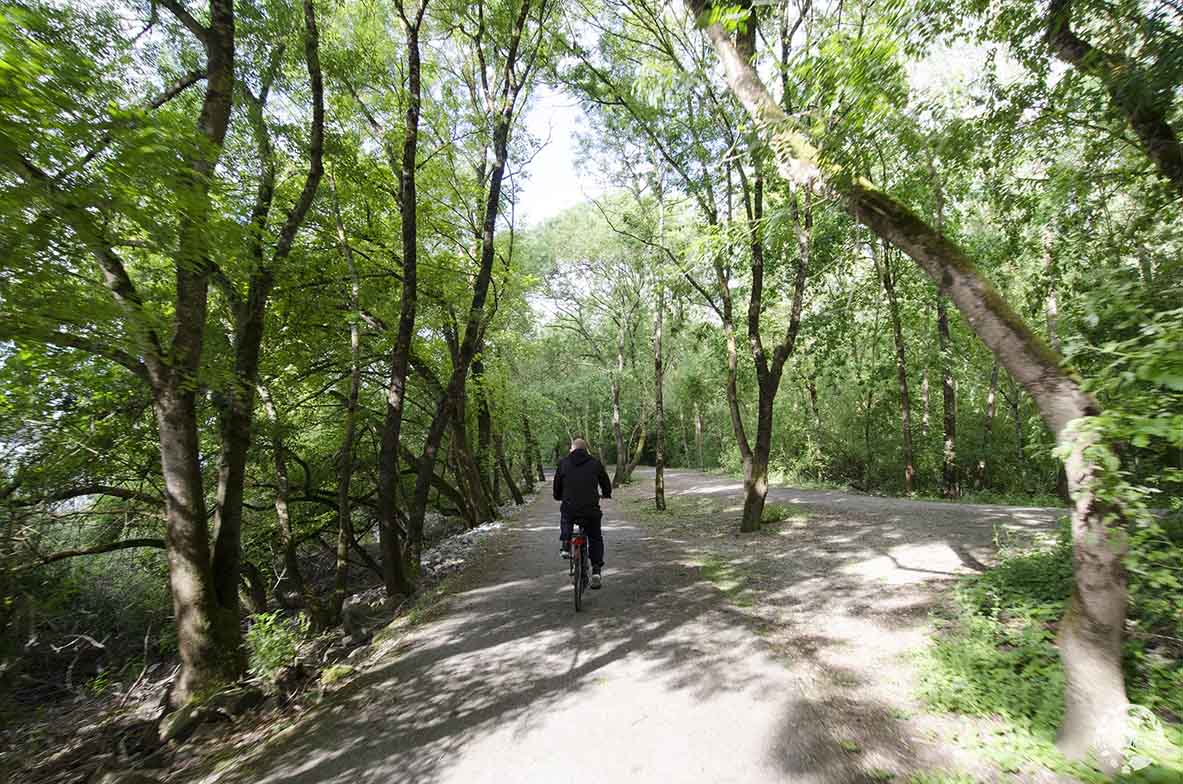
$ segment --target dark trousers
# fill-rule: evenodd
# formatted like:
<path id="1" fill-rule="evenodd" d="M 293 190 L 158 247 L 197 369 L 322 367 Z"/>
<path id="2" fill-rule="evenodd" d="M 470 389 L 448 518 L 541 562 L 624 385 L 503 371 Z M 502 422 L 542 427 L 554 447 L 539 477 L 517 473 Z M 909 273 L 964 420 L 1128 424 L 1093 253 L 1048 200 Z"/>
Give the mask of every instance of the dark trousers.
<path id="1" fill-rule="evenodd" d="M 568 543 L 572 535 L 575 521 L 580 521 L 584 533 L 588 539 L 590 550 L 590 559 L 594 569 L 602 568 L 604 561 L 604 542 L 602 534 L 602 513 L 599 509 L 592 513 L 584 513 L 573 515 L 561 506 L 560 533 L 560 542 Z"/>

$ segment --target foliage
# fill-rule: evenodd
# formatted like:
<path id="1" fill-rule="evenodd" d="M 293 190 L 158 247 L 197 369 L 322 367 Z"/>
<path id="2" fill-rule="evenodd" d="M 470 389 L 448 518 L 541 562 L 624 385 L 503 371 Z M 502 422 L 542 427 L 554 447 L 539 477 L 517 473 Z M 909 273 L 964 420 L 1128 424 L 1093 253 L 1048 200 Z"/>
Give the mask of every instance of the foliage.
<path id="1" fill-rule="evenodd" d="M 293 662 L 300 642 L 307 638 L 310 632 L 310 625 L 306 616 L 293 617 L 280 611 L 261 613 L 254 617 L 245 637 L 248 650 L 251 671 L 262 677 L 269 677 L 281 668 Z"/>
<path id="2" fill-rule="evenodd" d="M 1056 629 L 1072 587 L 1072 550 L 1066 529 L 1053 547 L 1005 550 L 996 568 L 961 580 L 954 592 L 952 617 L 938 621 L 936 639 L 921 657 L 923 678 L 919 692 L 928 704 L 939 710 L 1001 719 L 1003 725 L 999 731 L 1017 760 L 1030 756 L 1056 768 L 1071 768 L 1054 750 L 1055 733 L 1063 712 L 1063 674 L 1055 643 Z M 1156 711 L 1160 718 L 1146 722 L 1134 746 L 1157 763 L 1168 764 L 1182 749 L 1152 742 L 1163 721 L 1176 721 L 1183 712 L 1179 652 L 1144 630 L 1172 628 L 1183 593 L 1173 589 L 1162 596 L 1161 583 L 1145 572 L 1131 572 L 1131 618 L 1136 620 L 1125 646 L 1127 685 L 1132 704 Z M 1131 548 L 1131 562 L 1142 562 L 1146 555 L 1141 542 Z M 1176 742 L 1183 743 L 1183 733 L 1176 727 L 1167 731 L 1178 736 Z"/>

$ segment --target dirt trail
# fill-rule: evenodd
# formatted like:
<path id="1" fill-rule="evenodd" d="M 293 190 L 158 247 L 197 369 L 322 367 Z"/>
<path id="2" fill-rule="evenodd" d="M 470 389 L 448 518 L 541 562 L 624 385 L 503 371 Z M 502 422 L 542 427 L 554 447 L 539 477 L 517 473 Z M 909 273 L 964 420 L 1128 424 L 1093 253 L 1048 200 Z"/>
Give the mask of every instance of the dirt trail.
<path id="1" fill-rule="evenodd" d="M 966 770 L 991 779 L 995 773 L 977 760 L 958 756 L 939 741 L 942 719 L 926 716 L 910 701 L 910 671 L 899 655 L 922 644 L 928 609 L 952 575 L 976 568 L 991 555 L 995 524 L 1033 533 L 1049 529 L 1055 511 L 901 501 L 833 492 L 772 490 L 771 499 L 792 505 L 793 518 L 764 535 L 737 538 L 733 532 L 742 500 L 735 481 L 679 470 L 666 475 L 674 514 L 659 519 L 646 512 L 651 472 L 604 506 L 608 553 L 604 591 L 588 592 L 584 613 L 574 614 L 563 562 L 556 555 L 557 505 L 540 495 L 510 524 L 472 587 L 451 597 L 442 616 L 412 630 L 396 653 L 351 681 L 286 733 L 209 782 L 502 782 L 861 782 L 923 770 Z M 703 522 L 678 510 L 706 510 Z"/>

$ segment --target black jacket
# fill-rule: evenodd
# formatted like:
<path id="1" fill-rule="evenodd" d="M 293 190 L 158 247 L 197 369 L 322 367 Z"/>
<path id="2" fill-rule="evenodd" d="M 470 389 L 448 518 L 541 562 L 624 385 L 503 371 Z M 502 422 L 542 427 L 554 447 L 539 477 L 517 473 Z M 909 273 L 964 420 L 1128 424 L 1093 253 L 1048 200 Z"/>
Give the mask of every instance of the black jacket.
<path id="1" fill-rule="evenodd" d="M 553 498 L 561 502 L 569 514 L 576 515 L 582 512 L 590 513 L 599 510 L 600 489 L 604 498 L 611 498 L 611 482 L 602 463 L 583 449 L 576 449 L 561 460 L 556 471 L 553 482 Z"/>

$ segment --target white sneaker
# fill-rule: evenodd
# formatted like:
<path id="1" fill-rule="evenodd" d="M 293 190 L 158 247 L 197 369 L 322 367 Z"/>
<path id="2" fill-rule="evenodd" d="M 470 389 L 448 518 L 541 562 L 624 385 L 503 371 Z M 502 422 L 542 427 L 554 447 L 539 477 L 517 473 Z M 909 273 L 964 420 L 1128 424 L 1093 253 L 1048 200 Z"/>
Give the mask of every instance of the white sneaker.
<path id="1" fill-rule="evenodd" d="M 592 574 L 591 578 L 590 587 L 593 589 L 599 589 L 602 587 L 602 583 L 601 574 L 597 572 Z"/>

